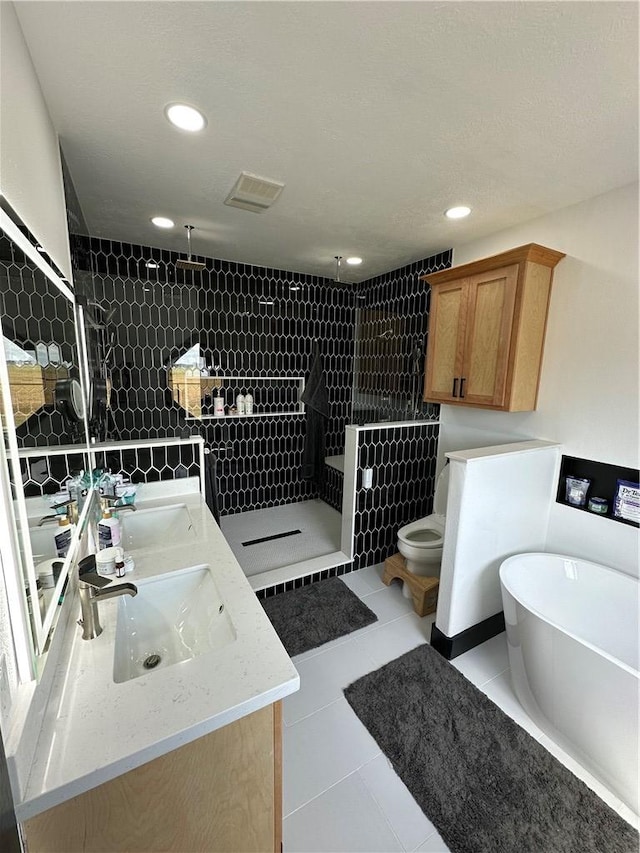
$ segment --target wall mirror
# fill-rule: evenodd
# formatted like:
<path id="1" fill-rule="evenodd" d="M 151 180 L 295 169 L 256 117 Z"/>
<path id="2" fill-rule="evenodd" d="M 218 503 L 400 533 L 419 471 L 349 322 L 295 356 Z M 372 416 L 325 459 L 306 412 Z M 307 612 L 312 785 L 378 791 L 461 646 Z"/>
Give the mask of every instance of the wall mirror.
<path id="1" fill-rule="evenodd" d="M 3 432 L 3 477 L 7 483 L 17 547 L 14 555 L 18 577 L 16 585 L 23 597 L 22 606 L 28 615 L 35 653 L 44 652 L 80 536 L 84 516 L 72 531 L 67 531 L 68 550 L 59 553 L 55 537 L 60 530 L 59 517 L 64 511 L 64 482 L 77 470 L 87 469 L 86 369 L 82 341 L 77 337 L 82 325 L 73 292 L 57 268 L 3 199 L 0 213 L 0 308 L 2 339 L 0 350 L 0 376 L 2 387 L 0 402 Z"/>

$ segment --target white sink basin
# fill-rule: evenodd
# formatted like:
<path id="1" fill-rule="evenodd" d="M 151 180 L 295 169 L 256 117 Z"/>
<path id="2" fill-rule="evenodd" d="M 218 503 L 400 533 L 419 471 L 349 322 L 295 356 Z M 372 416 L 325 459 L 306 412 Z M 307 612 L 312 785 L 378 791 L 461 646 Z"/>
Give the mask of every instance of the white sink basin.
<path id="1" fill-rule="evenodd" d="M 57 534 L 59 529 L 57 525 L 52 523 L 48 523 L 42 527 L 34 526 L 29 528 L 29 536 L 35 565 L 44 560 L 49 558 L 56 557 L 56 551 L 54 539 L 55 534 Z"/>
<path id="2" fill-rule="evenodd" d="M 204 564 L 142 581 L 138 584 L 138 593 L 135 597 L 123 596 L 118 601 L 113 678 L 118 683 L 130 680 L 220 649 L 235 641 L 237 635 L 231 619 L 220 596 L 209 567 Z"/>
<path id="3" fill-rule="evenodd" d="M 120 517 L 122 528 L 121 543 L 125 550 L 144 548 L 149 549 L 188 542 L 196 536 L 191 517 L 185 504 L 177 504 L 158 508 L 143 510 L 123 512 Z"/>

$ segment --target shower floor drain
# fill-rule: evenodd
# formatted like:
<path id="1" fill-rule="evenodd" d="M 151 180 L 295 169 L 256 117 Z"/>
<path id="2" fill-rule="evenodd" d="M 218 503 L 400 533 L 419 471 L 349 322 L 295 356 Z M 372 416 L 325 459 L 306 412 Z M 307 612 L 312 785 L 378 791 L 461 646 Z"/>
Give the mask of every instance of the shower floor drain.
<path id="1" fill-rule="evenodd" d="M 152 669 L 156 667 L 161 661 L 161 656 L 157 654 L 151 654 L 144 660 L 143 664 L 144 668 L 148 669 Z"/>
<path id="2" fill-rule="evenodd" d="M 293 536 L 301 533 L 301 530 L 297 529 L 275 534 L 251 540 L 245 541 L 241 543 L 243 547 L 260 544 L 282 538 Z"/>

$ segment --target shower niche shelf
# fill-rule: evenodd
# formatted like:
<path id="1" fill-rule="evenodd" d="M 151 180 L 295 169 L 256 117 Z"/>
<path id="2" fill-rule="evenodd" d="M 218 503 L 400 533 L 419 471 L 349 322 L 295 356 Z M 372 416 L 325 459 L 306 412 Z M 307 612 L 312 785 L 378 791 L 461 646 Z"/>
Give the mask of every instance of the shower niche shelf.
<path id="1" fill-rule="evenodd" d="M 187 412 L 186 420 L 224 420 L 221 416 L 216 417 L 213 413 L 213 398 L 219 396 L 224 398 L 225 418 L 237 419 L 299 415 L 304 413 L 305 408 L 301 398 L 305 385 L 304 376 L 199 376 L 184 368 L 174 367 L 169 370 L 169 388 L 175 402 Z M 253 414 L 238 414 L 234 411 L 237 395 L 249 393 L 253 396 Z"/>

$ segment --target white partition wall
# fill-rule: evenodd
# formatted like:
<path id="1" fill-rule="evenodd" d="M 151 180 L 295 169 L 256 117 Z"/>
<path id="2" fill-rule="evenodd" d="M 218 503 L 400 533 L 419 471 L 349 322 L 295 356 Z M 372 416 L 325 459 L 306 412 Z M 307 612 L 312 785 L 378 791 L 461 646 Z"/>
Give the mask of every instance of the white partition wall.
<path id="1" fill-rule="evenodd" d="M 451 467 L 445 538 L 441 571 L 436 626 L 446 637 L 453 637 L 502 611 L 502 605 L 498 572 L 501 561 L 516 553 L 545 550 L 550 509 L 554 500 L 560 457 L 560 444 L 536 440 L 484 448 L 447 453 Z"/>

